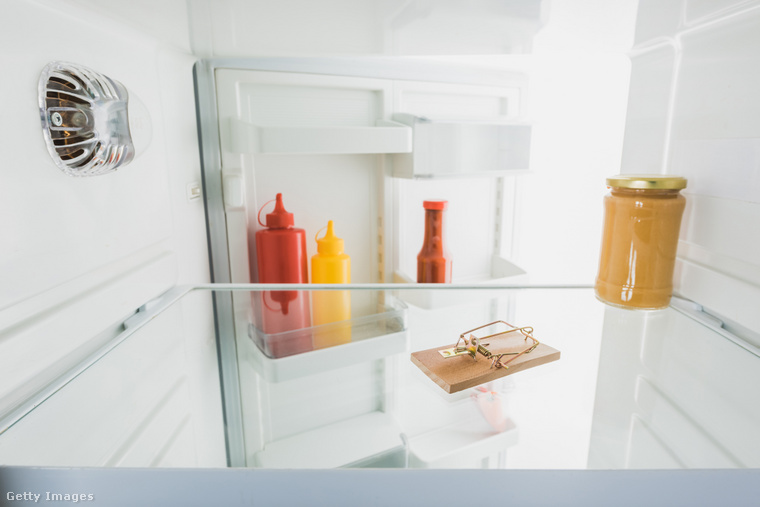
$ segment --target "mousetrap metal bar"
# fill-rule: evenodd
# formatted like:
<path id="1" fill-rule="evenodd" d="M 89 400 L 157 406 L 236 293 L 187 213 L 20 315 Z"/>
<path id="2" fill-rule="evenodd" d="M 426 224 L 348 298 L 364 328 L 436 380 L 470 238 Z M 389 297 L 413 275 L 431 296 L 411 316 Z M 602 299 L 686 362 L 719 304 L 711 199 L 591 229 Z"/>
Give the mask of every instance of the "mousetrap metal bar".
<path id="1" fill-rule="evenodd" d="M 508 369 L 508 364 L 524 354 L 531 353 L 540 343 L 532 336 L 533 328 L 529 326 L 523 327 L 516 327 L 502 320 L 498 320 L 472 329 L 462 333 L 454 347 L 438 351 L 442 357 L 446 359 L 457 356 L 468 355 L 477 360 L 478 353 L 486 358 L 491 360 L 491 368 L 503 368 Z M 532 344 L 520 352 L 506 352 L 497 354 L 492 352 L 487 348 L 491 343 L 483 343 L 484 340 L 500 337 L 515 332 L 520 332 L 524 337 L 524 341 L 532 340 Z M 507 325 L 509 329 L 481 337 L 476 337 L 473 332 L 498 324 Z M 512 356 L 507 361 L 503 360 L 504 356 Z M 465 336 L 469 333 L 469 338 Z"/>

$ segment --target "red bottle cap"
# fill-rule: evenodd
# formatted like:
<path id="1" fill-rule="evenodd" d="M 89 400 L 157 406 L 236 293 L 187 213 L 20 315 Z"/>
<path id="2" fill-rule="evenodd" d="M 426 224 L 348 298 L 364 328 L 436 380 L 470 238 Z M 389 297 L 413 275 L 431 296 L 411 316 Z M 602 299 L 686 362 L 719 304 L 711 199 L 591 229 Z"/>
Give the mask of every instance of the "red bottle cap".
<path id="1" fill-rule="evenodd" d="M 269 228 L 286 228 L 294 226 L 294 217 L 293 213 L 287 212 L 284 207 L 282 200 L 282 194 L 278 193 L 276 196 L 276 202 L 273 212 L 266 215 L 266 224 L 262 224 L 260 220 L 260 214 L 263 208 L 259 210 L 259 223 Z"/>
<path id="2" fill-rule="evenodd" d="M 447 207 L 448 200 L 427 200 L 422 203 L 425 210 L 445 210 Z"/>

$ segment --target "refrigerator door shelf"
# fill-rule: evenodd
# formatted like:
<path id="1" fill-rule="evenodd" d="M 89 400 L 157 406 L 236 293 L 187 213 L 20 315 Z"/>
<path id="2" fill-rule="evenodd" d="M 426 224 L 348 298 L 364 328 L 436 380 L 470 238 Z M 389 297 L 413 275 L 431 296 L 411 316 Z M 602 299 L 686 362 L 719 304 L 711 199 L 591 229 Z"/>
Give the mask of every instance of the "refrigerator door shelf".
<path id="1" fill-rule="evenodd" d="M 417 436 L 409 439 L 410 458 L 409 463 L 412 468 L 476 468 L 480 467 L 489 468 L 495 466 L 489 462 L 498 459 L 498 455 L 509 447 L 518 444 L 518 432 L 516 424 L 511 419 L 507 419 L 503 431 L 495 431 L 481 416 Z"/>
<path id="2" fill-rule="evenodd" d="M 403 446 L 402 429 L 390 414 L 381 412 L 372 412 L 336 423 L 320 427 L 313 430 L 267 444 L 266 448 L 254 456 L 255 467 L 282 469 L 304 468 L 319 469 L 349 466 L 355 463 L 366 463 L 371 457 L 384 455 Z"/>
<path id="3" fill-rule="evenodd" d="M 464 297 L 469 301 L 487 300 L 500 295 L 499 289 L 489 290 L 487 285 L 512 284 L 518 284 L 527 282 L 527 272 L 515 264 L 499 256 L 493 255 L 490 272 L 486 275 L 475 278 L 461 279 L 454 279 L 453 283 L 482 284 L 482 289 L 469 294 L 465 294 L 459 291 L 412 290 L 399 292 L 399 297 L 408 303 L 424 309 L 433 309 L 456 305 L 462 303 Z M 393 274 L 395 283 L 416 283 L 416 276 L 399 270 Z"/>
<path id="4" fill-rule="evenodd" d="M 229 136 L 222 136 L 225 142 L 225 149 L 234 153 L 303 154 L 367 154 L 408 153 L 412 151 L 412 132 L 410 128 L 394 121 L 376 120 L 375 126 L 360 126 L 284 127 L 260 126 L 235 118 L 230 118 L 228 122 Z"/>
<path id="5" fill-rule="evenodd" d="M 250 358 L 254 368 L 268 382 L 277 383 L 336 369 L 354 364 L 383 358 L 404 352 L 408 348 L 409 338 L 407 328 L 406 305 L 400 301 L 395 301 L 393 306 L 387 307 L 382 312 L 349 320 L 273 334 L 264 333 L 253 325 L 249 324 L 249 335 L 257 346 L 253 348 Z M 344 337 L 348 335 L 348 342 L 279 358 L 271 357 L 270 346 L 276 343 L 282 346 L 305 337 L 316 342 L 321 338 L 329 343 L 331 336 Z"/>
<path id="6" fill-rule="evenodd" d="M 502 176 L 528 170 L 530 163 L 531 126 L 517 123 L 496 123 L 452 121 L 439 121 L 404 113 L 394 114 L 393 119 L 412 128 L 415 142 L 415 149 L 411 153 L 394 155 L 394 176 L 404 178 L 428 178 L 470 176 Z"/>

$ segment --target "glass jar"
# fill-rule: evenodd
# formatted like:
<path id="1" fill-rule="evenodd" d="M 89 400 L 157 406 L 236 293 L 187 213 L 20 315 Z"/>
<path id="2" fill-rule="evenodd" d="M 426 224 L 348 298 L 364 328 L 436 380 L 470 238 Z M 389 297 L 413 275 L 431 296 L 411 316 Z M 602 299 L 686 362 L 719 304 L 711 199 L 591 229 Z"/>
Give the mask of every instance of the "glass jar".
<path id="1" fill-rule="evenodd" d="M 686 200 L 679 192 L 686 187 L 686 179 L 681 177 L 646 175 L 620 175 L 606 179 L 610 191 L 604 198 L 604 224 L 598 276 L 595 285 L 596 297 L 615 306 L 643 309 L 657 309 L 667 307 L 670 301 L 673 287 L 672 282 L 681 220 Z"/>

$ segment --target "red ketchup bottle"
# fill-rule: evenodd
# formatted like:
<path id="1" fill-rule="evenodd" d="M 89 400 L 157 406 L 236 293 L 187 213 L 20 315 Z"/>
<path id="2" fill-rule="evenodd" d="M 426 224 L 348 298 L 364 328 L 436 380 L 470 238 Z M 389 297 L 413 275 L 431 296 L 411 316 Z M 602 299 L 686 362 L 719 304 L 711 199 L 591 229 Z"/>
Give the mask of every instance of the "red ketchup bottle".
<path id="1" fill-rule="evenodd" d="M 446 250 L 443 243 L 443 220 L 444 212 L 447 207 L 447 200 L 427 200 L 422 203 L 425 210 L 425 229 L 423 246 L 417 257 L 417 283 L 451 283 L 452 263 L 450 254 Z"/>
<path id="2" fill-rule="evenodd" d="M 259 283 L 308 283 L 306 240 L 304 229 L 294 228 L 294 215 L 285 210 L 282 199 L 282 193 L 277 193 L 274 211 L 266 215 L 266 224 L 262 223 L 260 217 L 263 207 L 259 210 L 258 223 L 266 228 L 256 232 L 255 237 Z M 269 335 L 310 327 L 309 293 L 295 290 L 289 291 L 262 291 L 259 295 L 262 331 Z M 311 334 L 307 331 L 279 337 L 270 337 L 265 344 L 265 351 L 274 357 L 282 357 L 312 350 Z"/>

